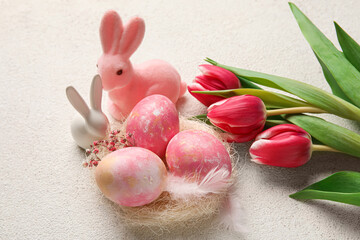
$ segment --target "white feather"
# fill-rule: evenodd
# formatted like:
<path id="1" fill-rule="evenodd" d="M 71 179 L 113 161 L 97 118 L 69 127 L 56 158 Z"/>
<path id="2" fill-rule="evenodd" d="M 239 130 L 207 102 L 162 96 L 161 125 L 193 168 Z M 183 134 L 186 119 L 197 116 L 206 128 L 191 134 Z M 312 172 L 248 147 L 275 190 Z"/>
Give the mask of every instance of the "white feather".
<path id="1" fill-rule="evenodd" d="M 208 173 L 204 178 L 199 185 L 199 187 L 205 191 L 215 193 L 220 193 L 226 191 L 227 189 L 231 184 L 230 176 L 230 172 L 227 169 L 223 168 L 219 169 L 215 168 L 208 172 Z"/>
<path id="2" fill-rule="evenodd" d="M 196 196 L 201 196 L 205 195 L 209 193 L 219 193 L 226 192 L 231 185 L 230 172 L 226 169 L 222 168 L 220 169 L 214 168 L 206 175 L 200 183 L 188 181 L 186 178 L 175 176 L 172 174 L 168 174 L 167 182 L 166 191 L 169 192 L 174 199 L 178 199 L 180 198 L 185 199 L 189 197 Z"/>
<path id="3" fill-rule="evenodd" d="M 227 192 L 227 195 L 220 212 L 218 216 L 218 223 L 228 230 L 233 230 L 238 232 L 242 232 L 246 231 L 246 227 L 244 210 L 241 206 L 236 184 L 231 181 L 229 170 L 222 168 L 220 169 L 214 168 L 206 175 L 200 183 L 194 182 L 182 177 L 176 176 L 170 173 L 167 179 L 167 184 L 166 191 L 170 193 L 173 199 L 191 200 L 194 197 L 200 197 L 210 193 L 214 193 L 218 194 Z"/>
<path id="4" fill-rule="evenodd" d="M 245 232 L 247 228 L 246 225 L 246 221 L 245 212 L 242 207 L 240 201 L 236 185 L 233 185 L 229 191 L 226 201 L 224 203 L 223 207 L 220 212 L 218 218 L 220 225 L 224 226 L 226 229 L 235 231 L 240 232 Z"/>

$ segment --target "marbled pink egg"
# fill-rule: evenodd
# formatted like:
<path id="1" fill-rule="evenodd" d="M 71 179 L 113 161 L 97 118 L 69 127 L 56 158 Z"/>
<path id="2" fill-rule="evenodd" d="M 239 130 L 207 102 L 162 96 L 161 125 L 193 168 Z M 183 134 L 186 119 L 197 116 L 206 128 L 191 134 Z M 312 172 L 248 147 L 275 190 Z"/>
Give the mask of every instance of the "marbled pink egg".
<path id="1" fill-rule="evenodd" d="M 169 143 L 166 152 L 166 161 L 170 172 L 174 173 L 177 176 L 186 177 L 197 181 L 201 181 L 209 171 L 215 168 L 219 169 L 224 168 L 229 171 L 229 177 L 232 170 L 231 159 L 225 147 L 220 140 L 219 140 L 214 136 L 208 133 L 198 130 L 188 130 L 178 133 Z"/>
<path id="2" fill-rule="evenodd" d="M 161 158 L 165 157 L 165 153 L 168 142 L 179 132 L 179 118 L 177 110 L 174 104 L 166 97 L 162 95 L 151 95 L 141 100 L 134 108 L 128 117 L 126 129 L 127 136 L 127 140 L 135 146 L 145 148 L 151 150 Z"/>
<path id="3" fill-rule="evenodd" d="M 135 147 L 130 147 L 118 150 L 107 155 L 100 162 L 96 169 L 96 181 L 98 186 L 104 195 L 112 201 L 124 206 L 141 206 L 149 203 L 157 199 L 164 189 L 166 183 L 167 171 L 164 163 L 157 155 L 147 149 Z"/>

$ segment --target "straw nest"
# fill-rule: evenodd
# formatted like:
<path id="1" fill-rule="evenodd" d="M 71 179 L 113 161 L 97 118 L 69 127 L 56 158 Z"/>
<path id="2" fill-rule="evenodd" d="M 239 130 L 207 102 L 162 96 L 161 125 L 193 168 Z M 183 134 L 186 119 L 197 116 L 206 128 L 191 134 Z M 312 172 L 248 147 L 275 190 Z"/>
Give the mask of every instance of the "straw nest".
<path id="1" fill-rule="evenodd" d="M 140 207 L 128 207 L 122 206 L 112 203 L 114 210 L 125 225 L 132 227 L 143 227 L 168 229 L 179 227 L 179 223 L 183 227 L 193 227 L 203 222 L 213 218 L 220 212 L 227 198 L 229 191 L 218 194 L 208 194 L 201 197 L 195 196 L 182 199 L 173 199 L 169 193 L 165 191 L 161 194 L 159 198 L 151 203 Z M 235 166 L 238 156 L 231 145 L 224 141 L 220 133 L 211 126 L 201 121 L 180 117 L 180 131 L 192 129 L 201 130 L 209 133 L 215 136 L 222 141 L 224 145 L 230 154 L 233 165 L 233 169 L 231 177 L 232 187 L 235 185 L 237 172 Z M 120 136 L 125 136 L 125 128 L 126 122 L 122 124 L 115 122 L 111 124 L 112 129 L 120 130 Z M 104 152 L 99 155 L 105 156 L 107 152 Z"/>

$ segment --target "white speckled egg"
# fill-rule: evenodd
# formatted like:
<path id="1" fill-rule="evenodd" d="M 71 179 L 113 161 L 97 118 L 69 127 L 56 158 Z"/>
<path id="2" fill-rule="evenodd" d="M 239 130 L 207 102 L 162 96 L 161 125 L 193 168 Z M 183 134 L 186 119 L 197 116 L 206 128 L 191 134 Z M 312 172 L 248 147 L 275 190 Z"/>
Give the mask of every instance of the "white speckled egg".
<path id="1" fill-rule="evenodd" d="M 166 97 L 162 95 L 151 95 L 141 100 L 133 109 L 128 118 L 126 128 L 127 140 L 135 146 L 145 148 L 151 150 L 161 158 L 165 156 L 166 147 L 169 142 L 179 131 L 179 118 L 177 110 L 173 102 L 172 102 Z"/>
<path id="2" fill-rule="evenodd" d="M 231 158 L 222 142 L 212 135 L 203 131 L 197 130 L 188 130 L 178 133 L 169 143 L 166 152 L 166 161 L 170 172 L 177 176 L 184 177 L 197 181 L 201 181 L 208 173 L 210 171 L 215 168 L 217 169 L 224 168 L 229 171 L 229 177 L 232 170 Z"/>
<path id="3" fill-rule="evenodd" d="M 107 155 L 100 161 L 95 173 L 96 181 L 98 186 L 104 195 L 112 201 L 120 205 L 133 207 L 147 204 L 157 199 L 164 189 L 166 184 L 167 171 L 164 163 L 157 155 L 147 149 L 135 147 L 130 147 L 118 150 Z"/>

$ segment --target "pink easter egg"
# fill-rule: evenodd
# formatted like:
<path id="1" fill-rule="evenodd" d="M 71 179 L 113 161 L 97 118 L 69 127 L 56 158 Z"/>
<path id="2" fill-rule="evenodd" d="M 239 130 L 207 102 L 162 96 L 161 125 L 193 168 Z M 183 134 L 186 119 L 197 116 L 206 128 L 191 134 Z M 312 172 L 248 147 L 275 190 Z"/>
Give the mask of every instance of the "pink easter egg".
<path id="1" fill-rule="evenodd" d="M 179 132 L 179 118 L 177 110 L 173 102 L 172 102 L 166 97 L 162 95 L 151 95 L 141 100 L 134 108 L 128 117 L 126 129 L 127 139 L 133 146 L 142 147 L 151 150 L 161 158 L 165 157 L 165 153 L 168 142 Z"/>
<path id="2" fill-rule="evenodd" d="M 107 155 L 100 161 L 95 173 L 97 185 L 103 194 L 112 201 L 120 205 L 133 207 L 147 204 L 157 199 L 164 189 L 167 175 L 167 170 L 162 160 L 155 154 L 147 149 L 135 147 L 130 147 L 118 150 Z"/>
<path id="3" fill-rule="evenodd" d="M 215 168 L 219 169 L 224 168 L 229 171 L 229 177 L 232 170 L 231 159 L 225 147 L 220 140 L 219 140 L 214 136 L 208 133 L 198 130 L 188 130 L 178 133 L 169 143 L 166 152 L 166 161 L 170 172 L 177 176 L 184 177 L 197 181 L 201 181 L 207 174 L 211 170 Z"/>

